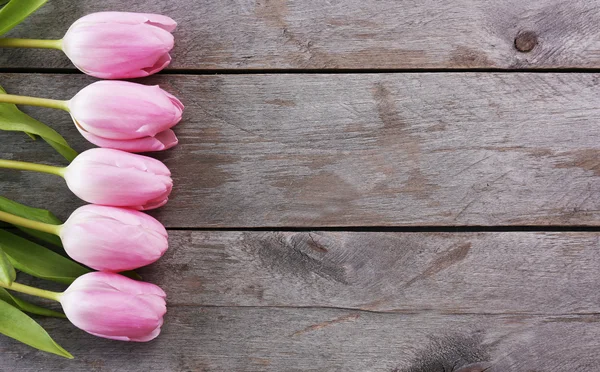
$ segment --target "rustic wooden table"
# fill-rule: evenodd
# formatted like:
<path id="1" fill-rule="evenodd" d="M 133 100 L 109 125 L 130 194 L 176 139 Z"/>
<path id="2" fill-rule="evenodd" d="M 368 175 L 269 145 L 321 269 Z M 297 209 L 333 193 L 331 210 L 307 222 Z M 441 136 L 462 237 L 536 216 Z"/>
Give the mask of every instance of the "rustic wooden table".
<path id="1" fill-rule="evenodd" d="M 169 306 L 163 333 L 157 340 L 144 344 L 114 342 L 93 337 L 59 320 L 40 320 L 50 333 L 78 359 L 69 361 L 37 351 L 6 338 L 0 338 L 1 371 L 342 371 L 431 372 L 464 371 L 598 371 L 600 367 L 600 108 L 600 0 L 452 0 L 321 0 L 83 1 L 53 0 L 8 36 L 59 38 L 73 21 L 90 12 L 112 10 L 153 12 L 170 15 L 179 22 L 172 66 L 167 71 L 139 82 L 160 85 L 180 97 L 186 106 L 184 121 L 175 129 L 181 141 L 177 148 L 156 155 L 172 169 L 176 187 L 170 204 L 153 213 L 169 227 L 171 247 L 165 258 L 140 273 L 167 290 Z M 10 93 L 68 99 L 93 79 L 78 73 L 59 51 L 1 50 L 0 82 Z M 2 171 L 0 195 L 53 211 L 63 219 L 82 202 L 70 195 L 60 179 L 38 174 Z M 64 160 L 41 141 L 33 145 L 25 135 L 0 132 L 0 157 L 64 165 Z M 63 112 L 24 107 L 26 112 L 58 129 L 78 151 L 89 147 Z"/>

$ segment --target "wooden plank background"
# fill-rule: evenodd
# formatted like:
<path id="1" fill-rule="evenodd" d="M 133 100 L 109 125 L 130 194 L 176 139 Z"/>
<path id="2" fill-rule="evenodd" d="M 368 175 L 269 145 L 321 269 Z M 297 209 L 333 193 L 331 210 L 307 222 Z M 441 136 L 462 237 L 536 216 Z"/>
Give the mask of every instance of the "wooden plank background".
<path id="1" fill-rule="evenodd" d="M 370 311 L 407 313 L 430 312 L 446 314 L 472 314 L 585 315 L 600 313 L 600 295 L 594 286 L 600 266 L 600 234 L 587 232 L 573 233 L 556 232 L 442 233 L 322 232 L 275 232 L 171 231 L 170 241 L 172 249 L 144 275 L 170 289 L 170 303 L 179 306 L 202 306 L 326 307 Z"/>
<path id="2" fill-rule="evenodd" d="M 436 0 L 270 0 L 134 1 L 52 0 L 8 36 L 38 38 L 61 38 L 73 21 L 90 12 L 112 10 L 130 11 L 135 10 L 167 14 L 178 21 L 181 27 L 175 32 L 177 42 L 171 69 L 363 69 L 438 68 L 600 68 L 600 25 L 598 21 L 599 0 L 540 0 L 532 1 L 510 0 L 457 0 L 440 2 Z M 19 51 L 0 55 L 0 67 L 23 68 L 73 68 L 68 60 L 59 52 Z M 520 46 L 535 45 L 528 54 L 515 49 L 515 40 Z"/>
<path id="3" fill-rule="evenodd" d="M 240 371 L 511 372 L 598 371 L 599 347 L 600 192 L 600 111 L 597 106 L 600 74 L 600 1 L 384 0 L 234 0 L 105 2 L 52 0 L 7 37 L 59 38 L 73 21 L 88 13 L 105 10 L 133 10 L 168 14 L 179 22 L 173 63 L 167 72 L 137 82 L 159 85 L 181 98 L 186 106 L 183 122 L 175 128 L 181 145 L 156 156 L 171 168 L 176 186 L 168 205 L 152 213 L 169 228 L 170 249 L 162 260 L 140 271 L 145 280 L 161 285 L 168 293 L 168 312 L 161 337 L 147 344 L 125 343 L 94 338 L 61 320 L 39 319 L 52 336 L 78 358 L 72 362 L 34 350 L 4 337 L 0 338 L 1 371 Z M 59 51 L 0 50 L 0 84 L 11 93 L 67 99 L 95 79 L 79 74 Z M 81 202 L 68 193 L 62 180 L 48 175 L 2 170 L 0 174 L 0 195 L 52 211 L 64 220 Z M 67 165 L 48 145 L 19 133 L 0 132 L 0 158 Z M 23 106 L 23 110 L 57 129 L 79 152 L 89 148 L 65 112 Z"/>
<path id="4" fill-rule="evenodd" d="M 33 352 L 25 345 L 3 340 L 3 366 L 8 370 L 31 371 L 174 371 L 347 371 L 352 372 L 375 371 L 423 372 L 452 371 L 460 372 L 483 371 L 489 372 L 525 371 L 594 371 L 600 362 L 598 354 L 600 331 L 597 314 L 583 317 L 561 316 L 490 315 L 384 314 L 328 309 L 209 307 L 188 307 L 170 306 L 168 321 L 159 340 L 147 344 L 121 343 L 96 338 L 74 329 L 62 329 L 62 320 L 49 320 L 43 323 L 55 334 L 59 332 L 63 344 L 79 357 L 72 362 Z"/>
<path id="5" fill-rule="evenodd" d="M 171 202 L 155 214 L 171 228 L 225 227 L 426 226 L 469 225 L 598 225 L 600 204 L 600 129 L 600 112 L 597 108 L 599 74 L 436 73 L 432 74 L 290 74 L 209 76 L 171 75 L 149 79 L 182 98 L 186 107 L 184 122 L 175 129 L 182 142 L 176 149 L 156 155 L 172 168 L 176 185 Z M 66 190 L 63 180 L 47 175 L 5 171 L 4 194 L 18 200 L 24 187 L 31 190 L 31 203 L 49 208 L 65 219 L 79 202 L 75 197 L 54 198 L 55 189 Z M 69 98 L 93 80 L 77 75 L 46 75 L 0 74 L 0 81 L 10 93 Z M 62 160 L 42 142 L 32 145 L 27 135 L 0 132 L 4 157 L 60 164 Z M 23 108 L 34 117 L 44 118 L 81 150 L 89 146 L 74 128 L 68 114 L 58 110 Z"/>
<path id="6" fill-rule="evenodd" d="M 122 371 L 124 366 L 135 371 L 398 371 L 409 372 L 456 371 L 470 365 L 465 371 L 518 371 L 593 370 L 600 360 L 595 350 L 600 336 L 597 282 L 599 233 L 444 233 L 263 232 L 171 231 L 172 248 L 163 260 L 140 271 L 144 278 L 170 288 L 169 308 L 162 336 L 148 344 L 129 344 L 101 340 L 63 325 L 63 321 L 47 320 L 43 322 L 78 359 L 74 361 L 53 360 L 13 341 L 3 340 L 3 367 L 7 370 L 61 370 Z"/>

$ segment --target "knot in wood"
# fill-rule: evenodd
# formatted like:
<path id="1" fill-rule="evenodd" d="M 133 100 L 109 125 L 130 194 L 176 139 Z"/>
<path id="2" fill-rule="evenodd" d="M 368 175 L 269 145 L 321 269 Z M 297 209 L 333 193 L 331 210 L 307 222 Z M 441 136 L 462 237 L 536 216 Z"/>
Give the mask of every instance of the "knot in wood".
<path id="1" fill-rule="evenodd" d="M 529 52 L 534 49 L 534 48 L 538 43 L 538 38 L 535 32 L 531 31 L 523 31 L 518 34 L 515 39 L 514 44 L 516 49 L 521 52 L 525 53 Z"/>

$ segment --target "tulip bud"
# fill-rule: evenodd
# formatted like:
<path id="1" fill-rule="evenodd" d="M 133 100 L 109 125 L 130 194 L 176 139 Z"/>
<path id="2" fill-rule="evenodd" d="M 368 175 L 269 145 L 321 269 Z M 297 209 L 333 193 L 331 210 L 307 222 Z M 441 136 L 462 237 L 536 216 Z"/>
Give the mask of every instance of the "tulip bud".
<path id="1" fill-rule="evenodd" d="M 101 148 L 95 148 L 86 151 L 77 156 L 64 172 L 64 177 L 70 190 L 81 199 L 87 202 L 97 204 L 131 208 L 139 210 L 147 210 L 157 208 L 165 204 L 172 189 L 173 184 L 169 170 L 162 162 L 149 157 L 117 150 Z"/>
<path id="2" fill-rule="evenodd" d="M 61 228 L 59 233 L 66 253 L 76 261 L 97 270 L 104 271 L 118 272 L 135 269 L 152 263 L 159 259 L 168 248 L 167 232 L 163 225 L 152 217 L 144 213 L 129 209 L 95 205 L 86 205 L 75 210 Z"/>
<path id="3" fill-rule="evenodd" d="M 62 45 L 63 50 L 76 67 L 85 73 L 103 79 L 122 79 L 148 76 L 161 70 L 167 66 L 171 60 L 169 53 L 174 44 L 174 39 L 171 33 L 176 27 L 176 22 L 169 17 L 153 14 L 117 12 L 101 12 L 87 15 L 75 22 L 69 29 L 63 38 Z"/>
<path id="4" fill-rule="evenodd" d="M 145 342 L 154 339 L 159 335 L 163 321 L 163 317 L 166 312 L 166 293 L 159 287 L 150 283 L 136 281 L 118 274 L 101 272 L 93 272 L 79 276 L 59 298 L 66 316 L 75 326 L 93 335 L 115 340 Z"/>
<path id="5" fill-rule="evenodd" d="M 84 88 L 68 102 L 68 109 L 80 133 L 89 141 L 99 146 L 134 152 L 141 152 L 165 150 L 176 145 L 178 141 L 174 133 L 170 129 L 181 120 L 184 106 L 177 98 L 157 86 L 148 86 L 129 82 L 117 81 L 98 81 Z"/>

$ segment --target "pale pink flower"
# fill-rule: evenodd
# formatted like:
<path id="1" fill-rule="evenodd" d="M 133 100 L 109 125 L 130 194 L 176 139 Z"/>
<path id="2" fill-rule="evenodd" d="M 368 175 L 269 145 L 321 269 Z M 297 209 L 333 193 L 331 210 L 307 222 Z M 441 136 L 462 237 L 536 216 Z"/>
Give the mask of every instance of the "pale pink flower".
<path id="1" fill-rule="evenodd" d="M 184 106 L 176 97 L 163 90 L 158 86 L 148 86 L 129 82 L 117 81 L 98 81 L 84 88 L 68 102 L 68 109 L 78 130 L 89 141 L 99 146 L 134 152 L 141 152 L 165 150 L 176 145 L 178 141 L 171 128 L 181 120 Z"/>
<path id="2" fill-rule="evenodd" d="M 92 272 L 81 276 L 74 281 L 65 292 L 60 295 L 60 301 L 67 318 L 77 327 L 96 336 L 115 340 L 145 342 L 154 339 L 159 335 L 163 321 L 163 317 L 166 312 L 166 294 L 161 288 L 153 284 L 134 280 L 118 274 L 102 272 Z"/>
<path id="3" fill-rule="evenodd" d="M 155 262 L 164 254 L 168 247 L 168 233 L 162 224 L 152 217 L 139 211 L 123 208 L 94 205 L 86 205 L 75 210 L 60 229 L 60 236 L 65 250 L 72 259 L 94 269 L 102 271 L 118 272 L 135 269 Z"/>
<path id="4" fill-rule="evenodd" d="M 121 207 L 126 207 L 139 210 L 147 210 L 157 208 L 167 203 L 173 184 L 169 169 L 160 161 L 149 157 L 118 150 L 101 148 L 95 148 L 86 151 L 77 156 L 64 172 L 64 177 L 70 190 L 81 199 L 89 203 Z"/>
<path id="5" fill-rule="evenodd" d="M 121 12 L 101 12 L 87 15 L 76 21 L 69 29 L 63 38 L 62 45 L 63 50 L 76 67 L 85 73 L 103 79 L 122 79 L 148 76 L 161 70 L 167 66 L 171 60 L 169 53 L 174 46 L 174 39 L 171 33 L 176 27 L 176 22 L 170 18 L 163 15 Z"/>

